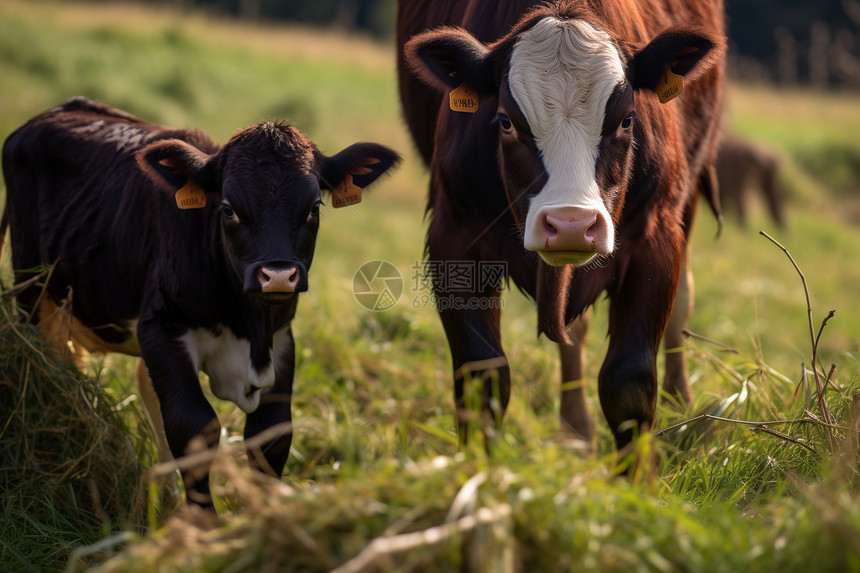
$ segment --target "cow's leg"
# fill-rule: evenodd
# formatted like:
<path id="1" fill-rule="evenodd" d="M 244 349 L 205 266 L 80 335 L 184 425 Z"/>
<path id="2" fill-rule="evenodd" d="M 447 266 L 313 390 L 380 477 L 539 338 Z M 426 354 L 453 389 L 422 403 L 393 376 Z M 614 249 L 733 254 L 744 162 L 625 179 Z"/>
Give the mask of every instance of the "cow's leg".
<path id="1" fill-rule="evenodd" d="M 780 229 L 785 229 L 786 223 L 784 214 L 783 197 L 780 191 L 778 171 L 779 173 L 779 161 L 774 157 L 763 159 L 761 184 L 770 212 L 774 220 Z"/>
<path id="2" fill-rule="evenodd" d="M 593 451 L 597 449 L 594 422 L 586 403 L 586 396 L 584 380 L 584 343 L 591 319 L 591 309 L 589 309 L 575 320 L 567 327 L 574 345 L 559 344 L 562 380 L 560 416 L 561 420 L 561 437 L 578 439 L 587 443 Z"/>
<path id="3" fill-rule="evenodd" d="M 658 387 L 656 365 L 657 352 L 672 306 L 679 277 L 682 254 L 683 236 L 664 235 L 658 239 L 667 243 L 663 246 L 645 243 L 630 264 L 624 282 L 612 297 L 610 305 L 608 351 L 599 375 L 599 394 L 602 408 L 619 450 L 627 445 L 637 433 L 650 431 L 653 427 Z"/>
<path id="4" fill-rule="evenodd" d="M 169 332 L 158 323 L 151 320 L 142 320 L 138 327 L 138 337 L 141 349 L 161 411 L 166 439 L 172 456 L 177 459 L 217 448 L 220 434 L 220 424 L 214 411 L 206 399 L 199 382 L 198 373 L 185 347 L 177 338 L 175 332 Z M 209 480 L 209 472 L 212 462 L 211 458 L 206 458 L 191 466 L 182 467 L 180 471 L 185 486 L 187 501 L 205 508 L 213 508 Z"/>
<path id="5" fill-rule="evenodd" d="M 452 357 L 454 392 L 459 434 L 461 446 L 467 443 L 471 427 L 477 422 L 486 437 L 491 437 L 496 427 L 500 424 L 510 398 L 510 373 L 507 359 L 501 347 L 500 320 L 501 297 L 496 289 L 488 289 L 483 292 L 465 292 L 450 289 L 448 274 L 451 270 L 442 258 L 432 258 L 435 251 L 432 244 L 429 253 L 433 262 L 431 268 L 436 307 L 445 331 Z"/>
<path id="6" fill-rule="evenodd" d="M 493 437 L 495 429 L 500 424 L 510 398 L 510 370 L 501 343 L 500 323 L 501 309 L 500 287 L 508 272 L 507 263 L 500 259 L 493 263 L 485 263 L 499 266 L 499 272 L 490 278 L 480 276 L 478 259 L 485 255 L 469 248 L 479 243 L 471 231 L 454 232 L 444 224 L 445 212 L 436 210 L 430 225 L 427 247 L 430 275 L 436 306 L 451 350 L 459 437 L 461 446 L 467 443 L 471 427 L 477 423 L 484 431 L 485 438 Z M 495 245 L 491 232 L 482 241 Z M 506 241 L 506 236 L 502 236 L 500 242 Z M 484 443 L 489 448 L 490 440 Z"/>
<path id="7" fill-rule="evenodd" d="M 743 177 L 738 179 L 738 187 L 735 192 L 735 210 L 739 227 L 743 229 L 746 229 L 748 225 L 747 216 L 747 210 L 746 206 L 747 196 L 749 186 L 747 177 Z"/>
<path id="8" fill-rule="evenodd" d="M 688 244 L 682 260 L 679 282 L 672 312 L 664 334 L 665 375 L 663 385 L 664 392 L 678 397 L 688 404 L 692 401 L 692 393 L 689 385 L 686 355 L 685 349 L 686 337 L 684 330 L 688 327 L 694 304 L 694 279 L 690 265 L 690 249 Z"/>
<path id="9" fill-rule="evenodd" d="M 282 342 L 283 349 L 274 353 L 277 361 L 275 385 L 262 393 L 258 409 L 247 415 L 244 433 L 250 465 L 260 471 L 276 478 L 280 478 L 289 455 L 292 436 L 292 428 L 286 428 L 276 436 L 260 444 L 252 444 L 253 437 L 270 428 L 279 424 L 291 422 L 291 396 L 295 365 L 294 343 L 291 330 L 287 329 Z"/>
<path id="10" fill-rule="evenodd" d="M 507 360 L 501 346 L 499 296 L 463 298 L 449 298 L 437 298 L 438 310 L 451 349 L 454 377 L 454 393 L 461 446 L 466 444 L 471 426 L 477 421 L 487 437 L 491 436 L 495 428 L 500 424 L 510 398 L 510 372 Z M 458 309 L 444 308 L 449 305 L 456 305 Z M 458 310 L 468 306 L 469 310 Z"/>

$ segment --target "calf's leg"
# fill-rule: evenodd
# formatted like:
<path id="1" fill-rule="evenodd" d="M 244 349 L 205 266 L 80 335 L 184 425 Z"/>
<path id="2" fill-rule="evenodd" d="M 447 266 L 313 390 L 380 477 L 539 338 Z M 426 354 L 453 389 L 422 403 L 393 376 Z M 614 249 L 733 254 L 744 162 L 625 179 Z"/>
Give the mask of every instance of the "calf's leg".
<path id="1" fill-rule="evenodd" d="M 138 327 L 138 337 L 143 358 L 146 363 L 163 419 L 165 436 L 172 456 L 178 460 L 187 455 L 197 454 L 216 449 L 220 435 L 220 424 L 214 411 L 206 399 L 199 382 L 198 373 L 184 346 L 174 332 L 170 332 L 157 321 L 142 319 Z M 180 472 L 185 486 L 187 501 L 208 509 L 213 508 L 209 480 L 209 473 L 212 462 L 210 457 L 205 456 L 199 462 L 181 467 Z"/>
<path id="2" fill-rule="evenodd" d="M 260 444 L 249 445 L 254 437 L 268 429 L 281 424 L 291 423 L 291 398 L 295 359 L 294 344 L 291 330 L 287 330 L 285 347 L 280 356 L 277 357 L 275 385 L 262 393 L 259 407 L 254 412 L 247 414 L 244 434 L 250 466 L 275 478 L 280 478 L 288 458 L 293 433 L 291 427 L 286 428 L 281 432 Z"/>
<path id="3" fill-rule="evenodd" d="M 154 436 L 160 463 L 166 463 L 174 460 L 167 439 L 160 404 L 144 361 L 138 358 L 136 366 L 136 379 L 139 393 L 143 406 L 143 410 Z M 179 476 L 178 472 L 174 471 L 156 481 L 159 487 L 161 499 L 163 507 L 175 507 L 181 500 L 181 494 L 178 481 Z"/>

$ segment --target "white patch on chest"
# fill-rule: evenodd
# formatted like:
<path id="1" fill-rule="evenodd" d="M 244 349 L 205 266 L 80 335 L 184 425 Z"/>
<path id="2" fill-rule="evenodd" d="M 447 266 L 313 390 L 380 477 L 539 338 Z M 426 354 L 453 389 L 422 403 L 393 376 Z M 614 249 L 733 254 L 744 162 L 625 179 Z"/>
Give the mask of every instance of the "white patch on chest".
<path id="1" fill-rule="evenodd" d="M 276 332 L 274 338 L 274 352 L 270 351 L 272 360 L 263 371 L 259 371 L 252 365 L 250 342 L 236 337 L 228 328 L 224 327 L 218 337 L 206 329 L 196 329 L 190 330 L 180 338 L 187 350 L 196 370 L 205 372 L 209 376 L 211 390 L 218 398 L 231 401 L 247 413 L 253 412 L 259 406 L 261 390 L 272 386 L 275 381 L 275 362 L 288 341 L 286 334 L 286 329 Z"/>
<path id="2" fill-rule="evenodd" d="M 599 209 L 608 217 L 596 179 L 596 164 L 607 102 L 616 86 L 625 80 L 624 69 L 618 50 L 608 34 L 581 20 L 562 20 L 546 17 L 520 36 L 512 52 L 509 74 L 510 91 L 527 121 L 549 177 L 545 186 L 531 201 L 526 222 L 526 236 L 537 225 L 539 212 L 550 208 L 570 206 Z"/>

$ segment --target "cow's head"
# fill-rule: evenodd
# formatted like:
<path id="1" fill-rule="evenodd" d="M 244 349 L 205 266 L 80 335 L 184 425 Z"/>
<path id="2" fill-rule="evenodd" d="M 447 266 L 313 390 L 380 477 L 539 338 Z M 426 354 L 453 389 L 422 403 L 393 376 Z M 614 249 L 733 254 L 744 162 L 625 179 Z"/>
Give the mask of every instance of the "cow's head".
<path id="1" fill-rule="evenodd" d="M 308 289 L 308 272 L 313 258 L 323 192 L 334 190 L 348 178 L 361 188 L 368 186 L 399 161 L 399 155 L 386 147 L 371 143 L 357 143 L 330 157 L 321 153 L 314 144 L 295 128 L 282 124 L 267 122 L 241 130 L 218 152 L 209 154 L 182 140 L 170 139 L 153 143 L 138 152 L 138 163 L 146 174 L 161 187 L 172 193 L 184 188 L 191 193 L 205 193 L 217 206 L 206 213 L 219 219 L 228 263 L 242 283 L 244 291 L 271 303 L 289 300 L 294 294 Z"/>
<path id="2" fill-rule="evenodd" d="M 603 30 L 593 12 L 570 13 L 570 8 L 544 6 L 526 14 L 508 36 L 486 46 L 461 28 L 439 28 L 415 36 L 404 47 L 409 64 L 421 78 L 445 92 L 464 84 L 479 96 L 482 106 L 492 106 L 498 128 L 500 171 L 514 216 L 523 235 L 523 245 L 552 265 L 583 264 L 597 255 L 611 255 L 615 247 L 616 230 L 629 181 L 633 156 L 635 119 L 634 92 L 640 90 L 656 91 L 661 79 L 670 71 L 689 82 L 708 70 L 724 47 L 724 40 L 697 29 L 667 29 L 645 46 L 627 43 Z"/>

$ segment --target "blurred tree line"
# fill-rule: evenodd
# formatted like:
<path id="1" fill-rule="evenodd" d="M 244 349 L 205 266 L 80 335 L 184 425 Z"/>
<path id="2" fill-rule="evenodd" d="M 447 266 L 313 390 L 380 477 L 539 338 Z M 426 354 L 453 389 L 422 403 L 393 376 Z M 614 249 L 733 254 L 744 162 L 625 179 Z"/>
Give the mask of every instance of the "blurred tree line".
<path id="1" fill-rule="evenodd" d="M 726 0 L 730 41 L 730 61 L 732 72 L 741 79 L 762 79 L 784 84 L 805 83 L 821 88 L 840 86 L 860 88 L 860 0 Z"/>
<path id="2" fill-rule="evenodd" d="M 393 35 L 395 22 L 397 0 L 180 0 L 179 3 L 186 7 L 202 8 L 211 12 L 230 15 L 249 20 L 280 20 L 306 23 L 314 25 L 336 25 L 346 28 L 370 33 L 376 37 L 383 38 Z M 170 0 L 142 0 L 146 2 L 169 4 L 178 3 Z"/>
<path id="3" fill-rule="evenodd" d="M 860 88 L 860 0 L 726 0 L 730 41 L 730 69 L 736 77 L 747 80 L 811 84 L 817 87 L 848 86 Z M 393 36 L 397 0 L 178 0 L 185 8 L 197 8 L 250 20 L 284 20 L 320 25 L 333 25 L 369 33 L 382 39 Z M 142 0 L 146 2 L 177 4 L 170 0 Z"/>

